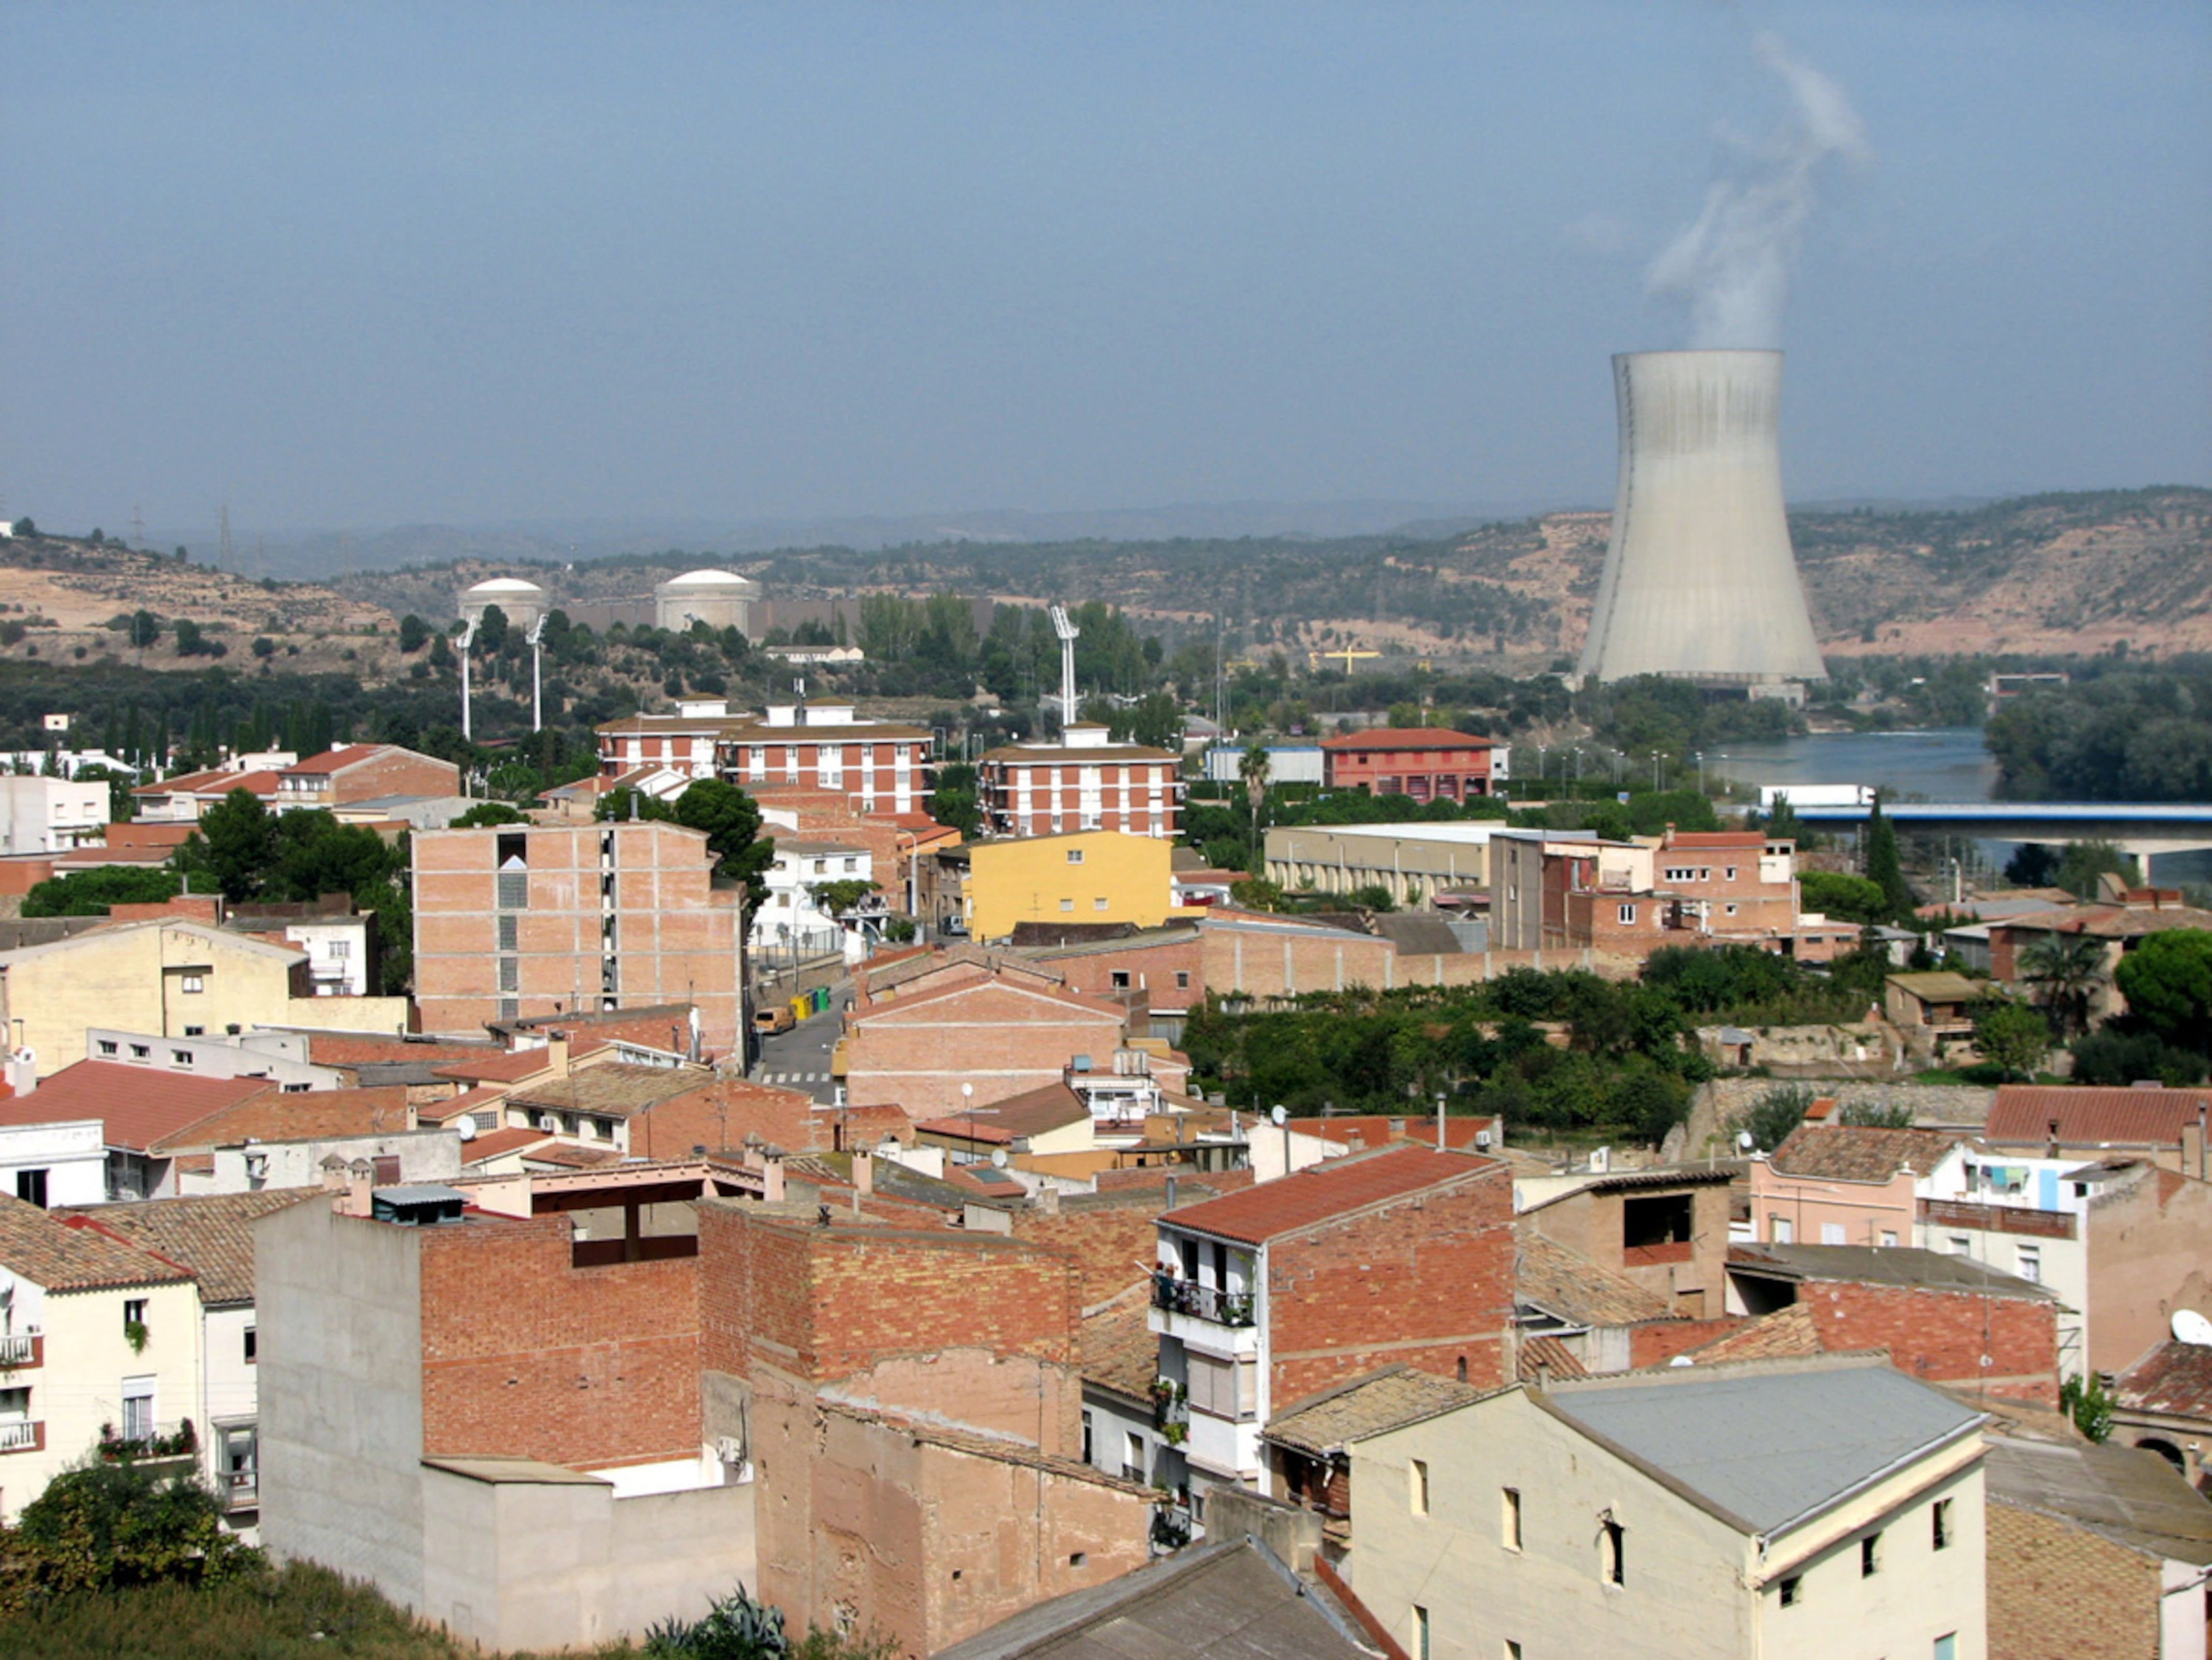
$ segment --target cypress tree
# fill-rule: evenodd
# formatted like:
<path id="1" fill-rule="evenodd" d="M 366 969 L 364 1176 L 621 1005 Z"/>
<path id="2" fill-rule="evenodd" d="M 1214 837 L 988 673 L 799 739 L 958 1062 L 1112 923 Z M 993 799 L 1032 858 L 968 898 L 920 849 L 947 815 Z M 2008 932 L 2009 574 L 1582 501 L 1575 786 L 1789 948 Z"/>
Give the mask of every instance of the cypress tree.
<path id="1" fill-rule="evenodd" d="M 1894 827 L 1881 811 L 1881 796 L 1878 792 L 1869 812 L 1866 833 L 1865 875 L 1881 888 L 1892 921 L 1909 925 L 1914 912 L 1913 898 L 1904 875 Z"/>

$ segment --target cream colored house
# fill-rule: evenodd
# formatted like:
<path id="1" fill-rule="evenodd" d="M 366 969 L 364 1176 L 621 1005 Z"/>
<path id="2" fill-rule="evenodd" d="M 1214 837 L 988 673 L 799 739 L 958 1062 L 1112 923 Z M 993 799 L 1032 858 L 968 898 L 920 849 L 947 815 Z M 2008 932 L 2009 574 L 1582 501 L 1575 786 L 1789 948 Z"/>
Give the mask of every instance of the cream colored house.
<path id="1" fill-rule="evenodd" d="M 94 1229 L 70 1227 L 34 1205 L 0 1195 L 0 1522 L 12 1523 L 56 1475 L 117 1441 L 148 1442 L 177 1436 L 185 1420 L 201 1418 L 203 1322 L 198 1290 L 190 1272 Z M 207 1426 L 195 1420 L 192 1440 L 194 1462 L 204 1456 Z"/>
<path id="2" fill-rule="evenodd" d="M 1592 1655 L 1837 1660 L 1983 1660 L 1986 1653 L 1982 1414 L 1881 1363 L 1841 1357 L 1626 1374 L 1507 1389 L 1352 1444 L 1351 1585 L 1415 1660 L 1547 1660 Z"/>
<path id="3" fill-rule="evenodd" d="M 307 952 L 191 921 L 167 918 L 118 924 L 54 942 L 0 953 L 0 1030 L 33 1051 L 42 1079 L 86 1056 L 88 1030 L 106 1027 L 174 1037 L 216 1037 L 262 1025 L 398 1033 L 408 1027 L 405 998 L 315 997 Z"/>

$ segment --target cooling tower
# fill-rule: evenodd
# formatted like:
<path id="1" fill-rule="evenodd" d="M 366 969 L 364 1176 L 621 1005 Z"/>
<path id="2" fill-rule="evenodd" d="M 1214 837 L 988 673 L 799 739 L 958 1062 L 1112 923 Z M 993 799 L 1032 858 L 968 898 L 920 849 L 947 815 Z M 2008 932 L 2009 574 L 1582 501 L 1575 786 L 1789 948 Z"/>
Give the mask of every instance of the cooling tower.
<path id="1" fill-rule="evenodd" d="M 1821 679 L 1825 672 L 1799 579 L 1784 508 L 1778 435 L 1782 353 L 1765 350 L 1697 350 L 1624 354 L 1613 358 L 1619 413 L 1620 469 L 1610 544 L 1580 664 L 1581 674 L 1604 683 L 1650 673 L 1733 684 Z"/>

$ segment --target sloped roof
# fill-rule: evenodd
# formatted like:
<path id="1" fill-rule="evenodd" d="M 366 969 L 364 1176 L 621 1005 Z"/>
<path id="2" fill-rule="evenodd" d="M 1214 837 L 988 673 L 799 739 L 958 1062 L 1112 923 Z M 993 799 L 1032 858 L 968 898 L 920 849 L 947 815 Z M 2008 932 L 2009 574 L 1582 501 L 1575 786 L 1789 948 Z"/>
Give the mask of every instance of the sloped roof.
<path id="1" fill-rule="evenodd" d="M 1547 1380 L 1550 1377 L 1571 1378 L 1589 1375 L 1580 1359 L 1556 1335 L 1540 1335 L 1523 1338 L 1520 1347 L 1517 1365 L 1518 1377 L 1524 1382 Z"/>
<path id="2" fill-rule="evenodd" d="M 1320 748 L 1334 751 L 1376 750 L 1401 751 L 1425 750 L 1491 749 L 1498 747 L 1498 740 L 1440 727 L 1405 728 L 1381 727 L 1329 736 L 1321 740 Z"/>
<path id="3" fill-rule="evenodd" d="M 1083 1379 L 1133 1400 L 1148 1401 L 1150 1387 L 1158 1373 L 1158 1339 L 1149 1330 L 1150 1287 L 1139 1281 L 1084 1316 L 1080 1330 L 1080 1370 Z"/>
<path id="4" fill-rule="evenodd" d="M 1577 1324 L 1592 1327 L 1617 1327 L 1680 1317 L 1666 1298 L 1589 1260 L 1538 1232 L 1532 1225 L 1518 1228 L 1515 1298 Z"/>
<path id="5" fill-rule="evenodd" d="M 1169 1212 L 1162 1219 L 1170 1225 L 1255 1245 L 1364 1208 L 1502 1170 L 1493 1161 L 1415 1148 L 1397 1148 L 1370 1155 L 1353 1155 L 1250 1189 Z"/>
<path id="6" fill-rule="evenodd" d="M 1437 1127 L 1435 1116 L 1418 1115 L 1344 1115 L 1288 1119 L 1288 1128 L 1345 1146 L 1357 1134 L 1366 1147 L 1381 1147 L 1401 1139 L 1418 1145 L 1434 1147 Z M 1494 1138 L 1502 1127 L 1494 1116 L 1454 1115 L 1445 1118 L 1445 1146 L 1464 1152 L 1475 1150 L 1477 1135 L 1490 1132 Z"/>
<path id="7" fill-rule="evenodd" d="M 202 1301 L 210 1305 L 249 1304 L 254 1298 L 254 1250 L 252 1222 L 264 1214 L 323 1195 L 320 1188 L 294 1188 L 223 1195 L 197 1195 L 105 1206 L 58 1214 L 82 1217 L 87 1225 L 190 1269 L 198 1280 Z"/>
<path id="8" fill-rule="evenodd" d="M 1777 1370 L 1680 1368 L 1642 1374 L 1633 1382 L 1569 1383 L 1530 1397 L 1545 1408 L 1605 1441 L 1646 1469 L 1671 1479 L 1711 1511 L 1746 1531 L 1776 1533 L 1820 1513 L 1875 1476 L 1978 1432 L 1983 1414 L 1881 1364 Z"/>
<path id="9" fill-rule="evenodd" d="M 2176 1416 L 2212 1419 L 2212 1347 L 2170 1340 L 2152 1349 L 2114 1380 L 2116 1402 L 2131 1410 Z"/>
<path id="10" fill-rule="evenodd" d="M 1732 1245 L 1728 1256 L 1729 1271 L 1795 1282 L 1841 1281 L 1954 1292 L 2033 1300 L 2056 1300 L 2056 1292 L 2049 1286 L 1996 1272 L 1972 1259 L 1919 1248 L 1763 1243 Z"/>
<path id="11" fill-rule="evenodd" d="M 1340 1451 L 1354 1441 L 1399 1427 L 1477 1399 L 1484 1392 L 1474 1386 L 1398 1365 L 1386 1368 L 1286 1405 L 1262 1430 L 1262 1438 L 1322 1458 Z"/>
<path id="12" fill-rule="evenodd" d="M 311 1031 L 306 1032 L 310 1062 L 325 1066 L 354 1066 L 375 1063 L 453 1061 L 490 1057 L 501 1052 L 487 1041 L 425 1041 L 390 1035 Z"/>
<path id="13" fill-rule="evenodd" d="M 1961 1138 L 1933 1131 L 1840 1125 L 1802 1127 L 1790 1134 L 1770 1158 L 1771 1167 L 1779 1174 L 1814 1178 L 1880 1183 L 1890 1181 L 1908 1164 L 1916 1173 L 1924 1175 Z"/>
<path id="14" fill-rule="evenodd" d="M 1991 982 L 1971 979 L 1964 975 L 1952 971 L 1936 970 L 1889 975 L 1887 982 L 1927 1002 L 1975 1001 L 1995 989 Z"/>
<path id="15" fill-rule="evenodd" d="M 1813 1310 L 1806 1304 L 1793 1304 L 1759 1317 L 1702 1346 L 1683 1352 L 1694 1364 L 1715 1364 L 1741 1360 L 1815 1355 L 1823 1352 Z"/>
<path id="16" fill-rule="evenodd" d="M 465 1164 L 478 1164 L 511 1152 L 536 1146 L 550 1140 L 548 1133 L 524 1128 L 507 1128 L 477 1135 L 463 1146 L 462 1154 Z"/>
<path id="17" fill-rule="evenodd" d="M 142 1152 L 150 1151 L 158 1141 L 221 1110 L 261 1095 L 276 1093 L 270 1079 L 204 1078 L 108 1061 L 86 1061 L 74 1063 L 40 1083 L 33 1093 L 0 1101 L 0 1127 L 96 1119 L 102 1122 L 104 1144 Z"/>
<path id="18" fill-rule="evenodd" d="M 1984 1465 L 1987 1499 L 2076 1523 L 2130 1549 L 2199 1566 L 2212 1565 L 2212 1505 L 2162 1458 L 2132 1448 L 1994 1437 L 1988 1445 Z"/>
<path id="19" fill-rule="evenodd" d="M 1059 1660 L 1357 1660 L 1375 1651 L 1355 1639 L 1355 1629 L 1331 1602 L 1313 1593 L 1257 1541 L 1245 1536 L 1174 1553 L 1103 1584 L 1040 1602 L 937 1654 L 936 1660 L 1014 1660 L 1048 1656 Z"/>
<path id="20" fill-rule="evenodd" d="M 2052 1139 L 2051 1125 L 2057 1124 L 2057 1140 L 2063 1146 L 2166 1147 L 2179 1146 L 2184 1127 L 2212 1110 L 2212 1091 L 2200 1089 L 2136 1088 L 2060 1085 L 2000 1085 L 1990 1110 L 1983 1140 L 2007 1146 L 2046 1146 Z"/>
<path id="21" fill-rule="evenodd" d="M 407 1087 L 399 1085 L 290 1093 L 265 1091 L 226 1106 L 159 1138 L 148 1150 L 157 1154 L 236 1145 L 248 1140 L 278 1141 L 396 1133 L 410 1128 Z"/>
<path id="22" fill-rule="evenodd" d="M 51 1292 L 89 1291 L 190 1280 L 191 1274 L 179 1265 L 99 1232 L 75 1227 L 42 1208 L 9 1195 L 0 1195 L 0 1264 Z"/>
<path id="23" fill-rule="evenodd" d="M 587 1113 L 623 1118 L 633 1116 L 665 1101 L 708 1087 L 714 1082 L 712 1074 L 692 1067 L 660 1067 L 611 1062 L 586 1067 L 571 1067 L 566 1076 L 535 1081 L 510 1091 L 507 1100 L 513 1105 L 552 1111 Z"/>

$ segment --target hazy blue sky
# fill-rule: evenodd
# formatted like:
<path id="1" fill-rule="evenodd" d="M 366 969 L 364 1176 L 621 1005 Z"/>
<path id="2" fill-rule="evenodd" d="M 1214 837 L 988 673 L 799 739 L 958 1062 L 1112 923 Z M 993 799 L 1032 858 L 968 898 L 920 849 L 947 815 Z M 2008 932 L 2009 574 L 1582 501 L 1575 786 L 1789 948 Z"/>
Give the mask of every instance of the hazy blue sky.
<path id="1" fill-rule="evenodd" d="M 240 528 L 635 515 L 738 516 L 1344 500 L 1605 502 L 1613 483 L 1609 353 L 1689 342 L 1691 301 L 1648 289 L 1652 265 L 1723 185 L 1719 207 L 1807 207 L 1786 320 L 1785 464 L 1792 496 L 1911 496 L 2212 480 L 2212 6 L 1864 0 L 1729 7 L 1690 0 L 1431 4 L 710 4 L 161 5 L 11 0 L 0 14 L 0 497 L 53 526 L 149 525 L 204 544 L 220 501 Z M 1777 64 L 1816 71 L 1815 105 L 1798 104 Z M 1824 161 L 1799 141 L 1841 118 L 1846 129 Z"/>

